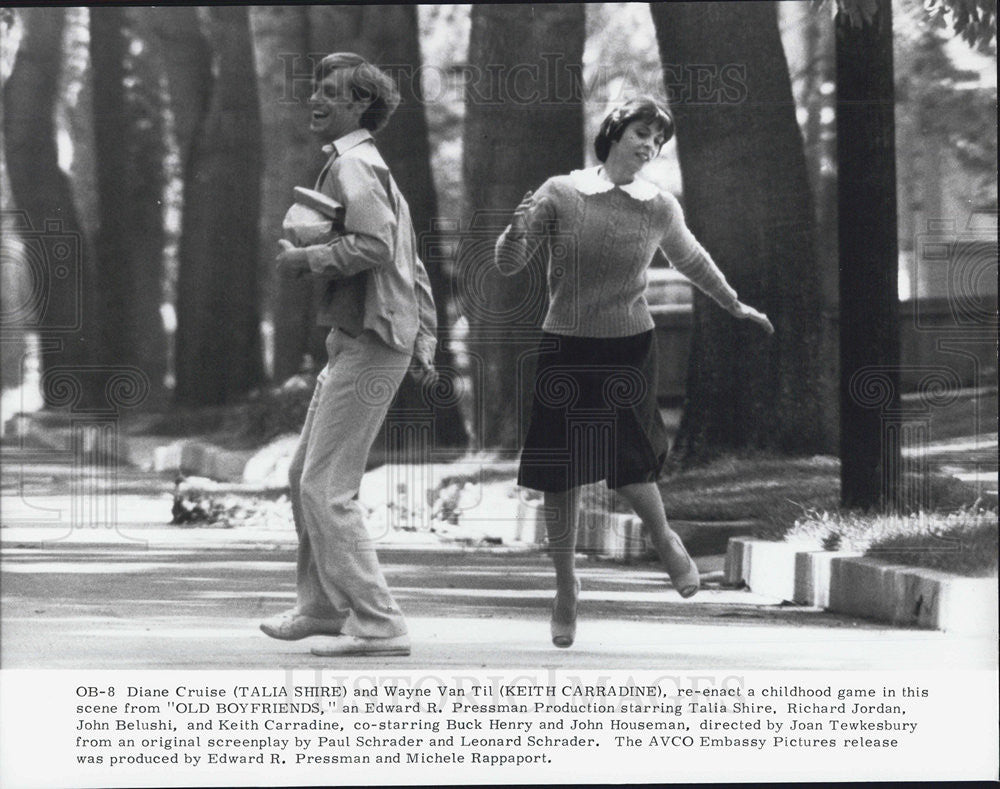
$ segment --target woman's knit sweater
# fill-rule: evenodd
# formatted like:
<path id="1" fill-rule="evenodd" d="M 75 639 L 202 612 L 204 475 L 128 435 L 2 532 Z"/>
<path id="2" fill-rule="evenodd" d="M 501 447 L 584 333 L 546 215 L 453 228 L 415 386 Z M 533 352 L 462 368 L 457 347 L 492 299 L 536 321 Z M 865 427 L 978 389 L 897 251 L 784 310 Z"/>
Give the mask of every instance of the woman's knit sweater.
<path id="1" fill-rule="evenodd" d="M 631 336 L 655 327 L 645 298 L 646 272 L 658 246 L 676 268 L 722 307 L 731 311 L 737 302 L 736 294 L 714 262 L 687 227 L 677 199 L 648 182 L 639 180 L 617 187 L 593 168 L 550 178 L 534 194 L 518 225 L 525 232 L 517 234 L 510 225 L 497 241 L 495 261 L 502 274 L 512 274 L 524 267 L 540 242 L 547 245 L 549 306 L 543 325 L 545 331 L 558 334 L 591 337 Z"/>

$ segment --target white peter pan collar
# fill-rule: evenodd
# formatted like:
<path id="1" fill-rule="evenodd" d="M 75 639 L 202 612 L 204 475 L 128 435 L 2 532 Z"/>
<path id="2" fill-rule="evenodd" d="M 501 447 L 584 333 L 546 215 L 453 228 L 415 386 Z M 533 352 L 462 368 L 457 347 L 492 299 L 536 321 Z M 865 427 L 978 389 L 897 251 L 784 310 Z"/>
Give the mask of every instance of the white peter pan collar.
<path id="1" fill-rule="evenodd" d="M 616 185 L 600 173 L 600 165 L 595 167 L 571 171 L 570 176 L 571 184 L 582 194 L 591 195 L 609 191 L 617 186 L 628 195 L 640 201 L 647 201 L 655 197 L 660 191 L 656 185 L 648 181 L 637 179 L 627 184 Z"/>

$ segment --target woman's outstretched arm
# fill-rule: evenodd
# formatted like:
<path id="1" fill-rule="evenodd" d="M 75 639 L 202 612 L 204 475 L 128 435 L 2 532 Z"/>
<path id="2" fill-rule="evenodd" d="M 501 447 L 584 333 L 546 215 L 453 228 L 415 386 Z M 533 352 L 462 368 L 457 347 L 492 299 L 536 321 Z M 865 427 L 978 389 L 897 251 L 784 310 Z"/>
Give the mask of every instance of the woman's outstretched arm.
<path id="1" fill-rule="evenodd" d="M 546 226 L 555 219 L 554 209 L 548 198 L 544 196 L 544 184 L 538 193 L 527 192 L 516 208 L 511 222 L 496 241 L 494 262 L 502 274 L 511 275 L 523 269 L 542 243 L 546 240 Z"/>
<path id="2" fill-rule="evenodd" d="M 674 196 L 664 193 L 675 214 L 660 243 L 660 247 L 672 265 L 702 291 L 736 318 L 752 320 L 770 334 L 774 332 L 774 328 L 765 314 L 739 301 L 738 296 L 709 254 L 686 226 L 680 205 Z"/>

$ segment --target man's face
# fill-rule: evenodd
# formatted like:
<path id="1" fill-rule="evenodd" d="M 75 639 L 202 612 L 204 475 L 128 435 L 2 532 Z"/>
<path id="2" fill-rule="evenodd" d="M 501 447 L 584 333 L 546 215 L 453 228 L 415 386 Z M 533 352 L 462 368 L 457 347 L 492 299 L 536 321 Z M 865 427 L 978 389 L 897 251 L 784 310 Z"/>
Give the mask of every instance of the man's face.
<path id="1" fill-rule="evenodd" d="M 361 116 L 367 108 L 364 104 L 353 99 L 348 85 L 347 74 L 344 69 L 335 69 L 316 85 L 309 102 L 311 112 L 310 119 L 310 131 L 319 138 L 325 141 L 331 141 L 359 128 Z"/>

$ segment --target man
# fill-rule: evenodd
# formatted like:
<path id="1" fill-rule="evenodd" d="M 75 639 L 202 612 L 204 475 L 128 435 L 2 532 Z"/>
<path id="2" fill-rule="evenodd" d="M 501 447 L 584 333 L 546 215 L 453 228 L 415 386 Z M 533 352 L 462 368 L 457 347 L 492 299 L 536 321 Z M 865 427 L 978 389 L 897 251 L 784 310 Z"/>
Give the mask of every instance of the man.
<path id="1" fill-rule="evenodd" d="M 315 189 L 344 206 L 343 233 L 326 243 L 298 248 L 283 239 L 276 263 L 282 276 L 310 275 L 329 281 L 317 322 L 332 327 L 327 339 L 328 363 L 320 375 L 290 470 L 291 499 L 299 544 L 297 567 L 297 606 L 260 624 L 270 637 L 292 641 L 314 635 L 329 637 L 310 650 L 316 655 L 408 655 L 411 649 L 405 621 L 390 593 L 365 527 L 357 496 L 368 453 L 394 395 L 412 361 L 419 377 L 433 376 L 436 317 L 427 274 L 416 252 L 416 241 L 408 207 L 371 137 L 384 126 L 400 101 L 396 86 L 385 73 L 352 52 L 327 55 L 315 69 L 309 128 L 330 156 L 318 179 Z"/>

